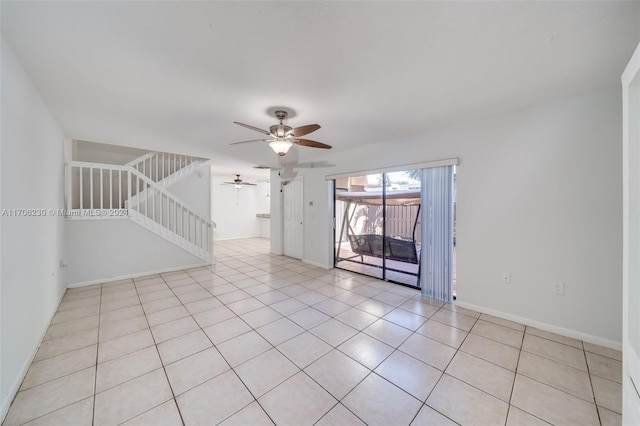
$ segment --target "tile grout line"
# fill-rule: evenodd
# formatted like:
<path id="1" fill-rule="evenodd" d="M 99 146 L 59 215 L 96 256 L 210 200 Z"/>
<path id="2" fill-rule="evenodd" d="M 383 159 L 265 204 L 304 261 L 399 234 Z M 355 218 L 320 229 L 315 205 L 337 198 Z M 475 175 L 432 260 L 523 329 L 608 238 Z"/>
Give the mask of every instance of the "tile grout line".
<path id="1" fill-rule="evenodd" d="M 591 388 L 591 392 L 593 399 L 593 403 L 595 407 L 598 418 L 599 423 L 602 425 L 602 419 L 600 414 L 600 410 L 597 403 L 595 396 L 595 390 L 593 385 L 592 376 L 589 365 L 588 359 L 586 355 L 586 351 L 584 348 L 584 344 L 585 343 L 581 342 L 582 350 L 582 352 L 587 370 L 587 374 Z"/>
<path id="2" fill-rule="evenodd" d="M 477 323 L 478 319 L 478 317 L 476 317 L 474 323 L 474 324 Z M 370 298 L 369 296 L 368 300 L 373 300 L 370 295 Z M 411 330 L 412 331 L 412 335 L 416 333 L 415 331 Z M 458 347 L 456 351 L 456 354 L 459 349 L 461 347 Z M 466 337 L 465 335 L 465 339 L 467 338 L 469 333 L 468 332 Z M 441 310 L 442 309 L 442 305 L 441 307 L 437 310 Z M 398 308 L 397 305 L 394 309 L 394 310 Z M 433 318 L 429 317 L 428 320 Z M 449 324 L 445 324 L 445 325 L 450 326 Z M 386 289 L 381 291 L 386 291 Z M 331 318 L 334 318 L 335 320 L 335 316 Z M 359 332 L 363 332 L 361 331 L 359 330 Z M 524 334 L 523 332 L 523 336 L 524 338 Z M 393 351 L 397 350 L 399 349 L 396 349 Z M 519 350 L 519 354 L 520 356 L 520 352 Z M 481 388 L 480 390 L 482 391 Z M 491 340 L 493 340 L 492 338 Z M 373 371 L 372 369 L 371 371 Z M 464 343 L 464 340 L 463 341 Z"/>
<path id="3" fill-rule="evenodd" d="M 98 313 L 98 326 L 96 344 L 96 354 L 94 382 L 93 401 L 92 419 L 91 422 L 92 426 L 96 425 L 95 424 L 96 402 L 96 397 L 98 373 L 98 361 L 100 341 L 100 331 L 101 325 L 100 320 L 102 311 L 102 307 L 103 287 L 104 285 L 103 282 L 100 286 L 100 299 Z"/>
<path id="4" fill-rule="evenodd" d="M 512 403 L 513 394 L 515 389 L 515 384 L 518 374 L 518 370 L 520 359 L 522 352 L 522 348 L 524 343 L 524 339 L 526 332 L 526 325 L 522 333 L 522 337 L 520 342 L 520 346 L 518 352 L 518 359 L 517 359 L 514 373 L 514 377 L 512 385 L 508 403 L 507 415 L 505 419 L 505 425 L 509 418 L 510 413 L 513 406 Z"/>
<path id="5" fill-rule="evenodd" d="M 176 398 L 173 388 L 167 374 L 166 369 L 158 348 L 158 345 L 152 331 L 151 330 L 151 326 L 148 320 L 147 313 L 144 309 L 144 306 L 140 298 L 139 292 L 134 280 L 133 279 L 134 288 L 138 297 L 143 313 L 146 322 L 156 350 L 157 355 L 161 365 L 170 390 L 172 395 L 172 399 L 176 407 L 179 416 L 183 426 L 185 425 L 185 422 L 178 404 Z M 144 414 L 154 409 L 167 402 L 166 400 L 158 405 L 138 414 L 130 419 L 125 420 L 125 422 L 131 420 Z M 159 274 L 165 285 L 174 293 L 174 297 L 177 297 L 162 275 Z"/>
<path id="6" fill-rule="evenodd" d="M 312 286 L 304 285 L 303 284 L 313 280 L 319 281 L 315 284 L 320 285 L 329 285 L 355 294 L 359 294 L 359 293 L 352 291 L 356 288 L 361 286 L 368 285 L 368 283 L 359 282 L 357 286 L 350 288 L 346 289 L 342 287 L 335 285 L 337 281 L 329 282 L 328 278 L 324 280 L 317 280 L 325 276 L 313 274 L 312 272 L 316 270 L 314 268 L 310 271 L 304 271 L 309 273 L 315 277 L 310 277 L 302 272 L 294 271 L 288 267 L 301 268 L 297 264 L 284 262 L 279 263 L 272 266 L 278 271 L 275 273 L 287 275 L 285 277 L 281 277 L 277 274 L 277 278 L 271 281 L 279 280 L 278 281 L 284 280 L 286 282 L 288 277 L 298 277 L 288 273 L 287 271 L 291 271 L 308 278 L 305 281 L 293 282 L 283 287 L 280 286 L 274 287 L 269 286 L 268 282 L 263 282 L 259 280 L 255 280 L 255 277 L 246 274 L 245 272 L 253 272 L 252 270 L 240 271 L 235 268 L 248 268 L 253 265 L 247 262 L 242 262 L 238 260 L 234 259 L 232 255 L 222 257 L 228 262 L 234 262 L 234 266 L 230 267 L 223 264 L 224 270 L 231 272 L 235 271 L 235 273 L 227 273 L 227 276 L 242 274 L 251 279 L 256 281 L 254 285 L 247 287 L 242 288 L 236 287 L 234 283 L 227 281 L 224 277 L 217 275 L 214 269 L 209 269 L 211 273 L 219 277 L 227 283 L 234 286 L 238 291 L 243 291 L 255 285 L 266 285 L 272 289 L 268 291 L 281 291 L 282 288 L 293 286 L 300 286 L 305 288 L 305 292 L 296 295 L 299 296 L 310 291 L 315 291 Z M 371 373 L 375 373 L 375 369 L 379 367 L 383 363 L 393 354 L 398 351 L 402 353 L 423 363 L 424 362 L 402 351 L 398 348 L 403 345 L 407 340 L 416 334 L 426 338 L 430 339 L 430 337 L 417 332 L 417 330 L 407 329 L 411 332 L 399 345 L 395 346 L 390 345 L 393 349 L 391 353 L 380 362 L 372 369 L 366 366 L 363 366 L 368 369 L 368 374 L 364 376 L 364 378 L 352 387 L 346 394 L 343 398 L 339 400 L 335 397 L 311 377 L 303 370 L 305 369 L 299 367 L 294 363 L 298 370 L 294 375 L 300 372 L 305 373 L 305 376 L 310 379 L 319 386 L 336 400 L 339 401 L 335 404 L 320 417 L 319 421 L 326 416 L 339 405 L 342 405 L 348 412 L 352 414 L 357 418 L 360 418 L 348 408 L 342 404 L 342 400 L 348 395 L 356 388 L 366 379 L 371 376 Z M 439 411 L 427 405 L 426 402 L 433 393 L 433 392 L 440 382 L 446 373 L 446 369 L 450 366 L 454 358 L 461 352 L 468 353 L 461 349 L 461 348 L 465 341 L 469 338 L 469 334 L 472 334 L 471 331 L 475 325 L 477 325 L 480 319 L 480 315 L 479 317 L 474 317 L 473 316 L 474 320 L 473 324 L 460 343 L 456 348 L 455 346 L 455 351 L 453 355 L 445 367 L 442 373 L 422 404 L 421 407 L 413 418 L 414 420 L 419 415 L 422 408 L 425 405 L 431 409 L 439 413 Z M 97 374 L 98 364 L 101 327 L 100 321 L 104 313 L 102 310 L 102 303 L 104 300 L 105 293 L 104 292 L 105 289 L 104 284 L 100 284 L 100 293 L 98 315 L 98 339 L 96 355 L 95 373 L 94 380 L 93 403 L 93 411 L 92 424 L 95 424 L 96 393 L 97 389 Z M 367 296 L 366 300 L 362 302 L 373 301 L 380 303 L 385 303 L 385 302 L 372 298 L 376 297 L 381 294 L 388 292 L 402 297 L 406 299 L 401 305 L 392 304 L 393 308 L 392 310 L 381 316 L 373 315 L 377 317 L 374 323 L 379 320 L 384 318 L 384 316 L 398 309 L 402 309 L 402 310 L 414 315 L 421 315 L 403 308 L 400 306 L 410 300 L 418 300 L 413 297 L 405 298 L 405 294 L 398 294 L 391 292 L 389 288 L 374 287 L 380 291 L 372 296 Z M 520 347 L 518 349 L 518 357 L 516 363 L 516 368 L 514 374 L 514 379 L 513 383 L 511 387 L 511 392 L 509 397 L 507 413 L 505 421 L 508 421 L 512 408 L 518 408 L 512 405 L 511 402 L 513 398 L 513 394 L 515 389 L 515 381 L 519 374 L 517 370 L 521 361 L 521 357 L 523 350 L 523 346 L 524 340 L 527 334 L 527 328 L 526 326 L 522 333 L 522 339 L 520 343 Z M 150 332 L 164 371 L 166 379 L 169 385 L 172 392 L 173 399 L 179 414 L 182 422 L 185 423 L 181 412 L 179 407 L 177 403 L 176 397 L 168 377 L 166 369 L 159 352 L 158 345 L 155 338 L 151 332 L 151 327 L 147 315 L 143 308 L 143 310 L 146 324 Z M 217 351 L 217 346 L 213 343 L 200 324 L 195 319 L 192 313 L 187 309 L 185 304 L 181 299 L 184 295 L 190 293 L 189 291 L 179 296 L 178 297 L 173 287 L 168 286 L 168 282 L 162 275 L 158 275 L 161 279 L 163 283 L 167 286 L 173 295 L 173 296 L 177 298 L 181 306 L 187 310 L 189 316 L 197 325 L 200 331 L 202 331 L 208 339 L 213 345 Z M 365 329 L 371 325 L 371 324 L 368 325 L 361 330 L 359 328 L 353 327 L 348 323 L 344 322 L 336 318 L 344 312 L 341 312 L 336 315 L 328 316 L 330 317 L 321 323 L 324 323 L 330 319 L 334 319 L 342 324 L 346 326 L 351 327 L 356 331 L 356 334 L 338 345 L 339 346 L 361 334 L 371 338 L 384 344 L 387 344 L 376 337 L 370 335 L 364 332 Z M 580 342 L 583 356 L 585 359 L 587 370 L 586 372 L 589 378 L 591 386 L 591 394 L 593 398 L 591 402 L 596 406 L 596 411 L 598 416 L 598 420 L 602 422 L 600 415 L 600 409 L 597 404 L 595 400 L 595 392 L 593 384 L 591 370 L 588 363 L 587 359 L 587 350 L 586 350 L 583 342 Z M 436 322 L 445 326 L 457 329 L 458 328 L 451 325 L 433 318 L 433 316 L 440 312 L 444 309 L 448 311 L 452 312 L 456 314 L 465 315 L 464 313 L 460 312 L 452 311 L 443 304 L 433 313 L 428 317 L 426 317 L 426 320 L 418 329 L 428 323 L 432 320 Z M 208 293 L 212 295 L 214 299 L 219 301 L 215 295 L 211 292 L 214 286 L 209 280 L 209 288 L 206 287 L 198 280 L 208 274 L 199 275 L 194 277 L 189 274 L 188 270 L 181 271 L 182 272 L 191 278 L 199 287 L 203 289 Z M 340 300 L 335 298 L 337 295 L 328 296 L 328 298 L 313 305 L 309 305 L 301 301 L 295 297 L 290 295 L 286 293 L 283 293 L 289 298 L 284 300 L 297 300 L 307 306 L 301 310 L 309 308 L 315 309 L 324 314 L 324 312 L 313 307 L 325 300 L 334 300 L 342 303 L 346 303 Z M 360 364 L 364 365 L 359 361 L 353 358 L 349 355 L 344 352 L 336 346 L 330 344 L 331 350 L 326 354 L 317 359 L 321 359 L 334 350 L 338 350 L 338 353 L 343 354 L 349 358 Z M 317 324 L 310 328 L 303 327 L 299 324 L 288 317 L 294 313 L 283 315 L 278 312 L 284 318 L 288 319 L 294 323 L 302 328 L 302 333 L 309 333 L 311 329 L 318 326 L 320 324 Z M 258 330 L 249 324 L 239 315 L 232 311 L 234 314 L 234 318 L 240 318 L 244 323 L 248 325 L 251 331 L 255 331 L 258 335 L 262 336 Z M 549 337 L 535 336 L 537 337 L 554 343 L 558 343 L 562 345 L 575 348 L 575 346 L 569 345 L 565 343 L 556 341 Z M 413 395 L 409 393 L 401 387 L 391 382 L 384 377 L 377 375 L 386 381 L 388 383 L 394 386 L 403 392 L 406 393 L 416 399 Z M 246 299 L 252 298 L 258 300 L 267 307 L 274 309 L 270 305 L 255 297 L 265 293 L 260 293 L 256 295 L 250 293 L 246 293 L 250 296 Z M 281 355 L 288 359 L 282 352 L 269 341 L 267 341 L 272 348 L 262 352 L 259 354 L 255 356 L 257 357 L 272 349 L 276 349 Z M 565 367 L 575 368 L 564 363 L 551 358 L 548 358 L 541 355 L 537 355 L 545 359 L 553 361 L 560 364 Z M 248 390 L 246 385 L 238 375 L 234 367 L 230 367 L 230 368 L 248 391 L 253 397 L 252 391 Z M 484 390 L 470 384 L 464 381 L 461 382 L 464 383 L 488 395 L 493 397 L 493 395 Z M 345 304 L 350 307 L 346 310 L 357 309 L 365 313 L 372 314 L 357 307 L 359 304 L 355 306 L 348 303 Z M 138 301 L 142 307 L 144 306 L 140 298 L 140 293 L 138 292 L 138 288 L 133 280 L 132 281 L 138 297 Z M 262 406 L 254 396 L 253 400 L 258 403 L 258 405 L 270 420 L 271 417 Z M 251 405 L 251 402 L 227 417 L 227 419 L 233 417 L 240 411 L 244 410 L 247 406 Z M 545 383 L 537 380 L 533 378 L 530 378 L 535 381 L 546 385 L 563 392 L 569 395 L 573 395 L 573 394 L 566 392 Z M 268 390 L 265 394 L 275 389 L 287 380 L 286 380 L 277 384 Z M 251 260 L 256 259 L 254 260 L 259 261 L 262 263 L 263 256 L 255 256 L 251 258 Z M 245 256 L 244 251 L 250 252 L 252 250 L 249 248 L 243 250 L 243 252 L 237 252 L 236 256 L 237 255 Z M 268 274 L 276 276 L 273 272 L 259 268 L 255 269 L 265 271 L 265 274 Z M 406 330 L 406 327 L 391 321 L 389 321 L 393 324 Z M 494 342 L 502 343 L 501 341 L 495 340 L 492 338 L 481 336 Z M 289 338 L 283 342 L 279 343 L 281 344 L 294 338 L 300 335 L 300 334 Z M 275 321 L 271 321 L 266 324 L 262 324 L 261 327 L 272 323 Z M 157 406 L 143 412 L 145 413 L 153 409 L 159 407 Z M 243 363 L 248 362 L 256 357 L 250 359 L 243 362 Z M 221 357 L 226 360 L 222 354 L 218 351 Z M 188 303 L 194 302 L 201 299 L 196 299 Z M 227 303 L 222 303 L 222 306 L 227 306 Z M 132 418 L 134 418 L 139 416 L 144 413 L 141 413 Z M 499 324 L 495 324 L 504 327 L 506 326 Z M 611 358 L 607 356 L 601 355 L 606 358 Z M 254 310 L 243 313 L 243 314 L 251 312 Z M 349 277 L 344 277 L 341 279 L 346 279 Z M 167 324 L 172 321 L 167 322 L 162 324 Z M 438 340 L 433 339 L 438 342 L 443 343 Z M 183 287 L 181 285 L 175 288 Z M 321 293 L 325 296 L 328 294 Z M 326 343 L 323 339 L 319 339 Z M 199 353 L 203 351 L 199 351 L 195 353 Z M 425 363 L 426 365 L 430 365 L 429 363 Z M 319 337 L 312 334 L 314 333 L 310 333 L 316 337 Z M 484 358 L 479 358 L 485 361 Z M 121 309 L 127 309 L 126 308 L 119 308 Z M 194 355 L 193 353 L 188 356 Z M 191 284 L 185 284 L 186 286 Z M 198 290 L 192 290 L 195 291 L 200 291 Z M 316 271 L 319 273 L 321 271 Z M 498 364 L 490 363 L 496 365 Z M 532 414 L 526 412 L 530 415 Z M 266 263 L 266 259 L 264 262 Z M 310 365 L 314 363 L 312 362 Z M 212 378 L 208 380 L 212 380 Z M 59 409 L 55 410 L 58 411 Z"/>
<path id="7" fill-rule="evenodd" d="M 282 382 L 279 383 L 275 386 L 270 389 L 265 394 L 271 391 L 294 376 L 300 373 L 302 373 L 307 377 L 314 382 L 324 390 L 332 397 L 337 401 L 332 407 L 332 408 L 322 415 L 318 421 L 319 421 L 338 405 L 340 404 L 341 405 L 340 401 L 336 398 L 326 389 L 305 371 L 296 364 L 279 349 L 271 343 L 272 342 L 267 341 L 272 347 L 272 349 L 274 349 L 295 366 L 298 370 L 299 371 Z M 231 368 L 234 372 L 238 378 L 243 384 L 245 387 L 254 398 L 255 403 L 256 402 L 269 418 L 273 423 L 273 420 L 269 414 L 255 396 L 247 386 L 242 379 L 237 373 L 235 370 L 235 367 L 231 367 Z M 242 320 L 246 324 L 252 329 L 250 330 L 255 332 L 262 337 L 258 330 L 251 325 L 246 322 L 241 316 L 236 314 L 236 316 Z M 294 338 L 303 333 L 307 332 L 311 329 L 307 329 L 303 327 L 301 327 L 304 331 L 301 333 L 288 339 L 283 342 L 281 342 L 281 344 L 286 342 Z M 268 350 L 263 352 L 245 361 L 241 364 L 239 365 L 242 365 L 269 351 L 270 349 Z M 308 308 L 312 308 L 313 305 L 309 305 L 303 302 L 300 302 L 308 306 L 292 313 L 290 315 Z M 297 298 L 284 293 L 288 296 L 288 299 L 283 299 L 286 300 L 291 299 L 295 299 L 299 301 Z M 362 380 L 366 379 L 373 370 L 368 369 L 369 368 L 365 366 L 366 367 L 369 371 L 370 373 L 365 376 Z M 288 320 L 288 315 L 284 315 L 283 316 L 280 312 L 276 311 L 278 314 L 282 315 L 282 319 L 283 318 L 287 318 Z M 323 323 L 330 320 L 331 319 L 335 319 L 335 315 L 322 322 Z M 299 283 L 297 284 L 292 282 L 289 286 L 295 285 L 300 285 Z M 327 355 L 327 354 L 331 352 L 331 351 L 318 358 L 319 359 L 320 359 Z M 339 350 L 335 347 L 331 346 L 332 350 Z M 279 291 L 279 290 L 272 287 L 272 291 Z M 277 320 L 262 325 L 267 325 L 277 321 Z M 345 407 L 350 413 L 352 411 L 343 405 L 341 406 Z M 314 291 L 312 290 L 307 288 L 307 291 L 303 292 L 305 293 L 309 291 Z M 309 280 L 302 281 L 304 282 L 312 280 L 314 278 L 310 278 Z M 301 326 L 293 321 L 292 322 L 300 327 Z M 359 418 L 355 413 L 351 413 L 358 418 Z M 270 305 L 265 304 L 266 307 L 270 307 Z M 354 386 L 354 389 L 358 384 L 362 382 L 361 381 L 359 383 Z M 245 408 L 246 407 L 244 407 L 237 411 L 239 411 Z M 237 412 L 229 416 L 230 417 L 237 413 Z M 286 280 L 286 277 L 281 278 L 285 280 Z M 252 312 L 254 311 L 248 311 L 250 312 L 245 312 L 247 313 Z M 250 296 L 254 298 L 256 297 L 254 296 Z M 328 298 L 324 300 L 327 300 L 331 297 Z M 313 327 L 320 325 L 318 324 Z M 242 335 L 246 334 L 247 333 L 243 333 Z M 224 359 L 224 355 L 221 354 L 223 357 Z M 325 312 L 319 311 L 320 312 L 324 313 Z M 348 326 L 350 325 L 346 324 L 344 324 Z M 319 339 L 323 341 L 325 340 Z M 349 356 L 347 355 L 345 354 L 345 356 Z M 328 342 L 324 342 L 327 343 L 328 345 Z M 356 362 L 358 361 L 353 360 Z"/>
<path id="8" fill-rule="evenodd" d="M 237 379 L 238 379 L 253 398 L 253 401 L 237 410 L 226 418 L 222 420 L 223 422 L 236 414 L 244 409 L 250 405 L 254 402 L 256 402 L 271 421 L 275 424 L 275 423 L 271 417 L 267 412 L 262 406 L 258 400 L 245 383 L 235 370 L 235 367 L 232 367 L 231 365 L 224 355 L 220 351 L 215 343 L 211 339 L 208 335 L 204 330 L 200 324 L 193 316 L 187 308 L 187 311 L 191 317 L 193 321 L 197 324 L 198 327 L 210 342 L 218 353 L 227 364 L 229 367 L 231 369 L 226 371 L 232 371 Z M 185 393 L 214 379 L 225 373 L 223 372 L 195 386 L 184 392 Z M 245 333 L 240 334 L 242 335 L 246 334 L 251 331 L 255 331 L 255 329 L 243 319 L 233 311 L 232 311 L 236 317 L 243 321 L 245 324 L 251 328 L 251 330 Z M 217 300 L 224 306 L 226 307 L 226 304 L 220 301 L 207 289 L 205 289 Z M 195 278 L 191 277 L 193 279 L 202 287 L 202 286 Z M 230 284 L 235 286 L 232 282 L 226 281 Z M 215 323 L 218 324 L 222 322 L 227 321 L 225 320 Z M 206 350 L 210 348 L 208 348 L 203 350 L 196 353 L 204 352 L 202 351 Z M 244 362 L 250 361 L 250 360 L 256 358 L 254 357 Z M 261 354 L 266 352 L 266 351 L 256 356 L 256 357 L 261 355 Z M 187 424 L 184 421 L 183 419 L 183 424 Z M 274 350 L 276 348 L 271 345 Z M 244 363 L 238 364 L 240 365 L 245 364 Z M 176 400 L 176 405 L 178 405 L 177 402 Z M 270 344 L 272 343 L 266 341 Z M 192 354 L 188 356 L 195 355 Z M 189 275 L 188 273 L 187 271 L 187 275 Z M 227 339 L 230 340 L 232 339 Z M 179 406 L 178 409 L 179 411 Z"/>
<path id="9" fill-rule="evenodd" d="M 144 313 L 144 317 L 149 327 L 149 335 L 150 333 L 153 340 L 153 344 L 156 349 L 156 353 L 158 354 L 158 358 L 162 367 L 162 371 L 164 372 L 164 376 L 171 391 L 171 395 L 179 416 L 183 426 L 186 424 L 182 415 L 182 410 L 181 412 L 180 407 L 178 404 L 178 400 L 176 399 L 176 395 L 169 379 L 169 375 L 167 373 L 167 368 L 164 363 L 160 354 L 160 349 L 158 349 L 158 344 L 156 338 L 151 330 L 151 325 L 149 322 L 149 318 L 147 317 L 147 313 L 144 308 L 144 305 L 141 299 L 140 304 Z M 173 295 L 180 303 L 183 308 L 191 315 L 191 314 L 184 306 L 184 305 L 178 296 L 162 274 L 158 274 L 164 283 L 169 289 Z M 135 280 L 133 284 L 138 294 L 138 299 L 140 299 L 140 295 L 138 292 L 138 288 L 139 287 L 135 286 Z M 164 402 L 161 404 L 160 405 L 164 404 Z M 150 408 L 152 409 L 156 407 Z"/>
<path id="10" fill-rule="evenodd" d="M 442 373 L 437 381 L 427 396 L 425 400 L 424 405 L 428 407 L 437 412 L 446 418 L 449 419 L 455 423 L 459 423 L 452 419 L 443 413 L 442 413 L 435 408 L 427 404 L 428 399 L 433 393 L 438 385 L 442 380 L 445 375 L 447 375 L 446 370 L 449 366 L 457 354 L 460 352 L 467 353 L 461 350 L 462 346 L 468 337 L 471 333 L 472 326 L 464 338 L 460 343 L 451 359 L 447 365 L 442 371 Z M 446 303 L 443 304 L 437 311 L 432 314 L 432 316 L 436 314 L 443 309 Z M 478 388 L 461 380 L 461 382 L 478 389 Z M 476 324 L 479 318 L 479 317 L 474 321 L 474 325 Z M 444 324 L 453 328 L 458 328 L 452 326 L 448 324 Z M 479 390 L 488 394 L 488 393 L 481 389 Z M 416 416 L 420 413 L 418 412 Z M 438 322 L 440 321 L 434 320 Z"/>

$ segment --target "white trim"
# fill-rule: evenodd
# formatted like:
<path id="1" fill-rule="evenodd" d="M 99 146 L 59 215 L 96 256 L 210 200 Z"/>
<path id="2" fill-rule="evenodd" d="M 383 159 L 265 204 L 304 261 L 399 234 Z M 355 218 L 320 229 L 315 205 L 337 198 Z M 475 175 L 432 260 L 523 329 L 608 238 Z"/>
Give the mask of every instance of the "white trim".
<path id="1" fill-rule="evenodd" d="M 318 267 L 324 269 L 328 270 L 333 269 L 333 267 L 326 265 L 320 264 L 322 263 L 317 262 L 307 259 L 302 259 L 301 261 L 306 264 L 307 264 Z"/>
<path id="2" fill-rule="evenodd" d="M 336 241 L 336 229 L 338 223 L 338 219 L 335 215 L 336 211 L 335 200 L 335 180 L 328 180 L 327 182 L 327 222 L 329 225 L 330 231 L 328 236 L 327 234 L 327 256 L 329 269 L 333 269 L 335 267 Z"/>
<path id="3" fill-rule="evenodd" d="M 222 238 L 218 238 L 214 239 L 214 242 L 221 241 L 229 241 L 243 239 L 250 239 L 259 238 L 267 240 L 270 238 L 262 237 L 260 235 L 256 235 L 254 236 L 244 236 L 236 237 Z"/>
<path id="4" fill-rule="evenodd" d="M 622 350 L 622 344 L 618 342 L 570 329 L 565 328 L 515 315 L 510 314 L 480 306 L 459 301 L 455 301 L 454 305 L 473 310 L 507 320 L 516 322 L 528 326 L 534 327 L 539 329 L 586 342 L 606 347 L 620 351 Z"/>
<path id="5" fill-rule="evenodd" d="M 212 262 L 207 262 L 190 265 L 187 265 L 170 268 L 159 270 L 129 274 L 101 279 L 77 283 L 68 284 L 65 288 L 75 288 L 88 286 L 96 284 L 105 283 L 127 279 L 170 272 L 179 271 L 198 267 L 209 266 L 213 265 L 215 263 L 215 259 L 213 259 Z"/>
<path id="6" fill-rule="evenodd" d="M 459 161 L 458 158 L 452 158 L 450 159 L 446 159 L 424 162 L 393 166 L 382 168 L 357 171 L 328 175 L 324 176 L 326 180 L 336 179 L 354 176 L 382 173 L 388 173 L 398 171 L 404 171 L 409 170 L 431 168 L 452 165 L 458 165 Z"/>
<path id="7" fill-rule="evenodd" d="M 28 356 L 15 381 L 10 388 L 0 408 L 0 423 L 4 422 L 8 413 L 10 407 L 20 388 L 29 369 L 48 330 L 62 300 L 66 292 L 66 288 L 64 293 L 62 292 L 55 307 L 50 315 L 50 318 L 41 334 L 41 336 L 33 348 L 29 356 Z"/>
<path id="8" fill-rule="evenodd" d="M 637 208 L 639 203 L 636 184 L 637 180 L 639 163 L 638 156 L 640 135 L 636 120 L 639 108 L 640 90 L 638 79 L 640 75 L 640 45 L 638 45 L 621 77 L 622 89 L 623 174 L 623 253 L 622 266 L 623 270 L 622 289 L 622 330 L 623 364 L 622 368 L 623 384 L 622 407 L 623 423 L 631 425 L 634 419 L 640 418 L 640 401 L 638 397 L 637 388 L 640 383 L 640 359 L 637 346 L 637 334 L 633 340 L 631 334 L 637 333 L 633 326 L 637 326 L 637 282 L 638 278 L 637 251 L 638 239 L 637 234 Z"/>
<path id="9" fill-rule="evenodd" d="M 65 216 L 64 219 L 69 221 L 84 220 L 132 220 L 130 216 L 127 215 L 123 216 L 107 216 L 109 215 L 102 216 L 98 215 L 92 216 L 86 215 L 88 216 Z M 82 209 L 87 212 L 92 211 L 99 211 L 102 209 Z M 76 209 L 72 210 L 80 212 L 82 210 Z M 116 210 L 128 210 L 126 209 L 113 209 Z"/>
<path id="10" fill-rule="evenodd" d="M 155 151 L 151 151 L 125 164 L 125 166 L 129 167 L 133 167 L 135 165 L 152 157 L 157 154 L 159 153 Z"/>

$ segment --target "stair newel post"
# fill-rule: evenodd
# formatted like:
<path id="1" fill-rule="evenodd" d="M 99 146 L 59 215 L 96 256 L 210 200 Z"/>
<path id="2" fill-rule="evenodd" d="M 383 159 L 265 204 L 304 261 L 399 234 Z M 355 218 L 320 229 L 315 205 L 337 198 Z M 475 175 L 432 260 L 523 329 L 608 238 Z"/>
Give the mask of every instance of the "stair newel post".
<path id="1" fill-rule="evenodd" d="M 200 218 L 197 218 L 195 226 L 196 227 L 195 238 L 196 244 L 200 249 L 201 247 L 202 239 L 201 226 L 201 222 Z"/>
<path id="2" fill-rule="evenodd" d="M 65 176 L 66 190 L 65 205 L 67 210 L 71 210 L 72 206 L 71 197 L 71 174 L 72 176 L 71 170 L 70 172 L 71 167 L 67 162 L 65 165 Z"/>
<path id="3" fill-rule="evenodd" d="M 93 168 L 91 167 L 89 168 L 90 174 L 90 208 L 92 211 L 94 207 L 93 192 Z"/>
<path id="4" fill-rule="evenodd" d="M 122 201 L 122 172 L 119 168 L 118 173 L 118 207 L 119 209 L 123 208 Z"/>
<path id="5" fill-rule="evenodd" d="M 138 209 L 138 213 L 140 213 L 140 204 L 142 204 L 140 201 L 140 175 L 136 173 L 136 194 L 135 196 L 138 201 L 136 204 L 136 206 Z"/>
<path id="6" fill-rule="evenodd" d="M 109 169 L 109 209 L 113 209 L 113 169 Z"/>
<path id="7" fill-rule="evenodd" d="M 152 186 L 148 184 L 150 183 L 145 182 L 145 192 L 144 196 L 145 200 L 149 200 L 149 190 L 151 190 L 151 216 L 153 223 L 154 227 L 157 222 L 156 215 L 156 189 L 151 187 Z"/>
<path id="8" fill-rule="evenodd" d="M 79 168 L 79 199 L 80 204 L 79 206 L 81 215 L 84 207 L 83 200 L 83 169 L 81 165 Z"/>
<path id="9" fill-rule="evenodd" d="M 103 207 L 103 200 L 104 196 L 103 191 L 104 186 L 103 182 L 103 178 L 104 172 L 103 168 L 101 168 L 99 169 L 100 175 L 100 180 L 99 178 L 100 188 L 100 208 L 102 211 Z"/>
<path id="10" fill-rule="evenodd" d="M 185 232 L 184 215 L 184 207 L 181 203 L 180 208 L 181 226 L 180 235 L 183 239 L 184 237 Z"/>

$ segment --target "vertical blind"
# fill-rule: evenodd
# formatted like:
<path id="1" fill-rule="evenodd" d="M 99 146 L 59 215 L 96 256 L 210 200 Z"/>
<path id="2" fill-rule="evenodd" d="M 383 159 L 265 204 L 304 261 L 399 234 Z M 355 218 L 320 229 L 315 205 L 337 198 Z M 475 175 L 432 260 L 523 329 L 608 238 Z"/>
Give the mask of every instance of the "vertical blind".
<path id="1" fill-rule="evenodd" d="M 447 302 L 453 302 L 452 285 L 453 236 L 453 165 L 438 167 L 422 169 L 422 212 L 421 229 L 422 233 L 421 268 L 423 272 L 421 279 L 421 291 L 424 296 Z"/>

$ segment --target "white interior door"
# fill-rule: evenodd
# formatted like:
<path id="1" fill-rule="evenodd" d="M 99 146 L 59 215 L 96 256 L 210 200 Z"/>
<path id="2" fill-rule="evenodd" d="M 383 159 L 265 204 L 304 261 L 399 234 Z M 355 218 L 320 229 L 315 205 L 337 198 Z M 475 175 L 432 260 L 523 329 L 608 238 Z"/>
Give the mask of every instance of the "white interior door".
<path id="1" fill-rule="evenodd" d="M 623 425 L 640 425 L 640 342 L 640 46 L 635 52 L 622 76 L 623 92 L 623 191 L 624 195 L 623 210 L 623 367 Z"/>
<path id="2" fill-rule="evenodd" d="M 290 182 L 284 186 L 283 194 L 284 212 L 284 255 L 298 259 L 302 259 L 303 251 L 303 182 L 301 177 Z"/>

